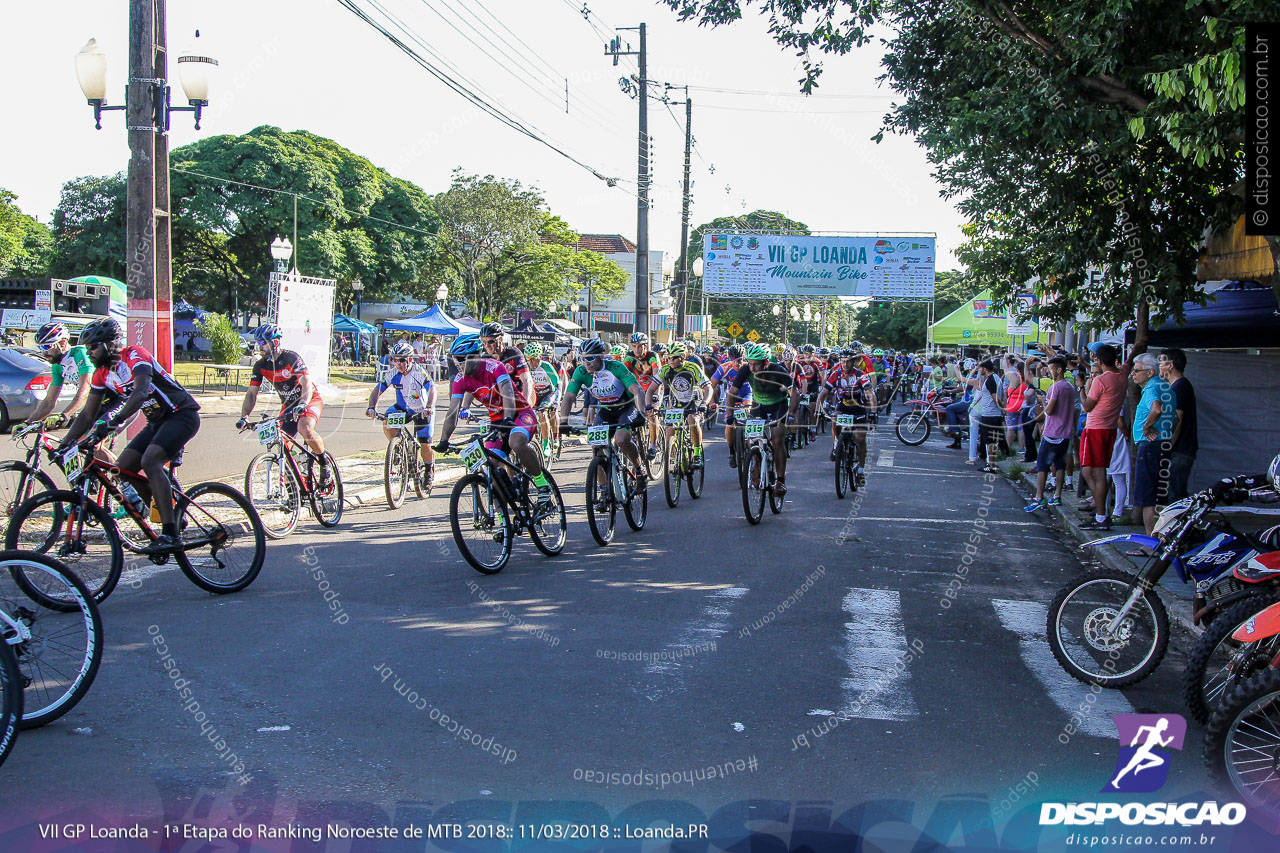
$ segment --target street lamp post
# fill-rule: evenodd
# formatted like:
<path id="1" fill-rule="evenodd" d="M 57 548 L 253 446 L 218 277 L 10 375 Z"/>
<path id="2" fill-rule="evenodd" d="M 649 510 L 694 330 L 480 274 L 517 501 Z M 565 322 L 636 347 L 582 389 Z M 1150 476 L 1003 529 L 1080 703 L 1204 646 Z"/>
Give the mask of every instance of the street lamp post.
<path id="1" fill-rule="evenodd" d="M 446 283 L 441 283 L 436 292 L 436 299 L 442 310 L 446 310 L 448 295 L 449 292 Z"/>
<path id="2" fill-rule="evenodd" d="M 351 287 L 356 297 L 356 319 L 361 320 L 362 294 L 364 287 L 363 283 L 357 276 L 351 283 Z"/>
<path id="3" fill-rule="evenodd" d="M 702 324 L 702 333 L 704 342 L 709 332 L 707 317 L 707 306 L 705 293 L 702 288 L 702 278 L 704 270 L 704 261 L 702 257 L 698 256 L 693 260 L 691 269 L 693 277 L 698 280 L 701 306 Z M 687 299 L 688 284 L 687 280 L 683 288 L 681 299 Z"/>

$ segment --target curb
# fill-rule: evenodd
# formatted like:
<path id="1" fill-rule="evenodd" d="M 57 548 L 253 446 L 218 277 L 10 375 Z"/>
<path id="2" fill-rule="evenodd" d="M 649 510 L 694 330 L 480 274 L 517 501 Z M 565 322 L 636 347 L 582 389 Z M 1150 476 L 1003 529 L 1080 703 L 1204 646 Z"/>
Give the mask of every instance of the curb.
<path id="1" fill-rule="evenodd" d="M 385 498 L 385 487 L 380 485 L 368 488 L 352 495 L 344 495 L 344 502 L 349 505 L 357 507 L 376 502 L 382 502 Z M 450 466 L 437 469 L 433 487 L 459 479 L 465 471 L 464 466 Z M 356 457 L 346 457 L 343 459 L 350 459 Z M 406 503 L 409 498 L 406 494 Z M 339 460 L 340 464 L 344 460 Z"/>
<path id="2" fill-rule="evenodd" d="M 1178 597 L 1162 585 L 1156 585 L 1155 590 L 1162 600 L 1171 619 L 1191 634 L 1198 636 L 1203 629 L 1193 624 L 1188 601 Z M 1135 572 L 1135 567 L 1115 550 L 1114 546 L 1106 546 L 1090 550 L 1089 554 L 1109 569 L 1131 575 Z M 1070 513 L 1059 506 L 1046 508 L 1051 513 L 1057 516 L 1061 523 L 1061 527 L 1081 545 L 1098 537 L 1093 536 L 1090 531 L 1080 530 L 1078 520 Z M 1021 484 L 1030 489 L 1032 496 L 1035 491 L 1035 478 L 1027 473 L 1022 473 L 1020 480 Z M 1006 476 L 1005 478 L 1015 491 L 1019 491 L 1015 482 Z"/>

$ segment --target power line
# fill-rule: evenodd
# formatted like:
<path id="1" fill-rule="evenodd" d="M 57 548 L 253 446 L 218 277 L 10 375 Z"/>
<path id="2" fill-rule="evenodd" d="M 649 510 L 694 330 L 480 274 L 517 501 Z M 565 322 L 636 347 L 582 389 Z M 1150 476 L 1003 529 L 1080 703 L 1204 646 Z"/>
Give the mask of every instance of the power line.
<path id="1" fill-rule="evenodd" d="M 784 114 L 799 115 L 835 116 L 844 115 L 866 115 L 873 114 L 880 115 L 884 113 L 884 109 L 858 110 L 811 110 L 803 108 L 793 109 L 787 109 L 783 108 L 775 109 L 760 107 L 738 107 L 725 105 L 709 104 L 700 101 L 698 105 L 701 108 L 730 111 Z"/>
<path id="2" fill-rule="evenodd" d="M 797 97 L 812 100 L 865 100 L 892 99 L 893 95 L 881 94 L 829 95 L 820 93 L 809 95 L 799 92 L 784 92 L 740 89 L 689 85 L 689 89 L 723 94 L 742 95 L 764 97 Z"/>

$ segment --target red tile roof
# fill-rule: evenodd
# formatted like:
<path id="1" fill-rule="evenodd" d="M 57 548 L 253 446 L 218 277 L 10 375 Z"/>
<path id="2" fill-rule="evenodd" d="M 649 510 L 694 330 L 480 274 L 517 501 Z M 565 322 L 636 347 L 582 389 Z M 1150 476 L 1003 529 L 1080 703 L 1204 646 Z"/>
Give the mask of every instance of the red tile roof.
<path id="1" fill-rule="evenodd" d="M 635 253 L 637 249 L 636 245 L 621 235 L 615 234 L 582 234 L 576 245 L 578 249 L 598 252 L 603 254 L 618 253 Z"/>

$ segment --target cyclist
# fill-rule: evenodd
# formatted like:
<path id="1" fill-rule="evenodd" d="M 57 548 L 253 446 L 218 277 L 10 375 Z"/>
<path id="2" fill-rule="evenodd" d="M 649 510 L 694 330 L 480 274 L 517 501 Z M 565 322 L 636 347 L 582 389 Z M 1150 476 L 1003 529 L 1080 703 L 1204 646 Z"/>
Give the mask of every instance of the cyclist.
<path id="1" fill-rule="evenodd" d="M 45 428 L 51 430 L 60 428 L 70 421 L 74 415 L 82 409 L 89 394 L 93 369 L 84 346 L 70 346 L 69 333 L 65 325 L 59 322 L 49 322 L 40 327 L 36 334 L 36 344 L 45 359 L 51 363 L 51 382 L 43 398 L 28 418 L 28 424 L 45 419 Z M 57 403 L 67 373 L 77 378 L 77 390 L 74 399 L 57 415 L 50 415 Z"/>
<path id="2" fill-rule="evenodd" d="M 429 491 L 433 486 L 435 453 L 431 445 L 434 429 L 434 414 L 436 399 L 436 387 L 421 364 L 414 362 L 415 350 L 407 341 L 398 341 L 390 350 L 390 361 L 395 368 L 371 390 L 366 417 L 373 418 L 377 415 L 376 405 L 380 395 L 389 388 L 394 389 L 395 401 L 384 413 L 388 415 L 395 411 L 405 412 L 407 418 L 416 428 L 416 434 L 424 467 L 420 476 L 422 491 Z M 383 426 L 383 432 L 389 442 L 396 438 L 397 431 Z"/>
<path id="3" fill-rule="evenodd" d="M 703 346 L 698 351 L 700 360 L 704 374 L 708 377 L 713 374 L 720 364 L 720 359 L 716 357 L 715 352 L 711 346 Z"/>
<path id="4" fill-rule="evenodd" d="M 559 431 L 558 405 L 561 395 L 561 389 L 565 381 L 562 374 L 552 362 L 542 359 L 543 349 L 539 342 L 530 342 L 525 349 L 525 354 L 533 381 L 536 397 L 534 407 L 538 420 L 544 459 L 551 456 L 552 444 Z"/>
<path id="5" fill-rule="evenodd" d="M 255 339 L 263 356 L 253 365 L 249 387 L 242 404 L 240 419 L 236 422 L 236 428 L 242 430 L 246 427 L 248 417 L 255 408 L 260 388 L 264 380 L 270 383 L 281 398 L 281 430 L 291 436 L 300 437 L 320 461 L 320 484 L 322 488 L 328 486 L 332 479 L 323 439 L 315 428 L 323 410 L 323 402 L 302 358 L 296 351 L 283 349 L 282 342 L 283 333 L 276 324 L 263 324 L 256 329 Z"/>
<path id="6" fill-rule="evenodd" d="M 509 343 L 504 325 L 491 321 L 483 325 L 479 332 L 480 340 L 486 355 L 503 363 L 525 400 L 533 400 L 535 396 L 534 384 L 524 354 Z"/>
<path id="7" fill-rule="evenodd" d="M 676 404 L 683 408 L 686 422 L 689 426 L 691 443 L 694 449 L 693 467 L 700 468 L 704 462 L 701 411 L 711 399 L 712 388 L 700 361 L 694 358 L 686 358 L 687 352 L 684 343 L 674 343 L 669 349 L 670 360 L 658 377 Z M 671 426 L 667 426 L 663 432 L 668 443 L 675 429 Z"/>
<path id="8" fill-rule="evenodd" d="M 817 436 L 812 421 L 816 408 L 814 401 L 819 391 L 823 378 L 820 373 L 816 347 L 811 344 L 805 344 L 801 348 L 792 368 L 793 378 L 796 383 L 798 395 L 808 401 L 810 423 L 803 425 L 809 429 L 811 438 Z"/>
<path id="9" fill-rule="evenodd" d="M 864 471 L 867 449 L 867 426 L 870 420 L 870 415 L 876 411 L 876 393 L 871 374 L 865 373 L 858 364 L 862 356 L 851 347 L 844 351 L 841 365 L 829 374 L 819 397 L 819 405 L 827 398 L 835 399 L 836 415 L 851 415 L 854 419 L 853 435 L 858 451 L 856 478 L 859 488 L 865 482 Z M 833 444 L 830 459 L 835 461 L 840 429 L 833 418 L 832 423 Z"/>
<path id="10" fill-rule="evenodd" d="M 537 430 L 537 419 L 522 391 L 505 365 L 496 359 L 487 356 L 479 335 L 463 335 L 456 338 L 450 350 L 450 356 L 457 364 L 457 372 L 452 380 L 450 407 L 444 421 L 439 442 L 433 447 L 442 453 L 448 449 L 448 441 L 456 427 L 460 410 L 474 399 L 489 409 L 490 427 L 502 433 L 499 442 L 485 445 L 495 449 L 510 449 L 538 488 L 537 511 L 545 511 L 551 503 L 551 489 L 536 453 L 529 443 Z"/>
<path id="11" fill-rule="evenodd" d="M 643 485 L 647 475 L 639 457 L 639 451 L 630 432 L 643 424 L 643 416 L 638 407 L 641 392 L 635 376 L 619 361 L 606 358 L 607 348 L 604 342 L 596 337 L 583 341 L 580 349 L 581 365 L 576 368 L 565 389 L 565 395 L 560 404 L 561 419 L 566 418 L 574 403 L 579 390 L 587 386 L 598 402 L 596 418 L 589 425 L 608 425 L 612 434 L 613 443 L 633 465 L 639 482 Z M 607 473 L 601 468 L 601 475 L 607 478 Z"/>
<path id="12" fill-rule="evenodd" d="M 141 346 L 123 346 L 123 330 L 113 318 L 106 318 L 87 325 L 80 334 L 80 344 L 85 347 L 95 368 L 87 400 L 63 440 L 61 447 L 66 449 L 88 432 L 94 441 L 100 441 L 123 426 L 130 417 L 141 408 L 148 422 L 119 455 L 117 465 L 124 472 L 144 471 L 148 480 L 134 486 L 145 502 L 149 494 L 160 514 L 162 525 L 161 535 L 142 551 L 147 554 L 170 552 L 178 543 L 172 493 L 165 467 L 171 460 L 179 458 L 185 445 L 200 430 L 199 403 Z M 124 402 L 95 422 L 104 398 Z"/>
<path id="13" fill-rule="evenodd" d="M 613 360 L 621 362 L 625 359 L 627 352 L 626 348 L 619 344 L 614 344 L 609 349 L 609 357 Z"/>
<path id="14" fill-rule="evenodd" d="M 744 355 L 744 363 L 730 385 L 726 406 L 726 423 L 734 423 L 734 407 L 737 401 L 744 399 L 743 388 L 749 384 L 753 401 L 751 417 L 774 421 L 770 436 L 774 452 L 773 456 L 778 475 L 774 490 L 779 497 L 785 495 L 786 455 L 784 442 L 788 418 L 793 417 L 798 404 L 798 396 L 790 373 L 778 362 L 769 360 L 769 351 L 762 344 L 750 344 Z"/>
<path id="15" fill-rule="evenodd" d="M 646 415 L 649 432 L 649 443 L 647 454 L 649 459 L 655 458 L 659 452 L 658 433 L 660 421 L 655 412 L 659 404 L 663 384 L 656 379 L 663 367 L 663 362 L 657 354 L 650 350 L 649 336 L 642 332 L 635 332 L 630 339 L 631 352 L 623 357 L 623 362 L 636 378 L 640 388 L 640 399 L 637 404 Z"/>

